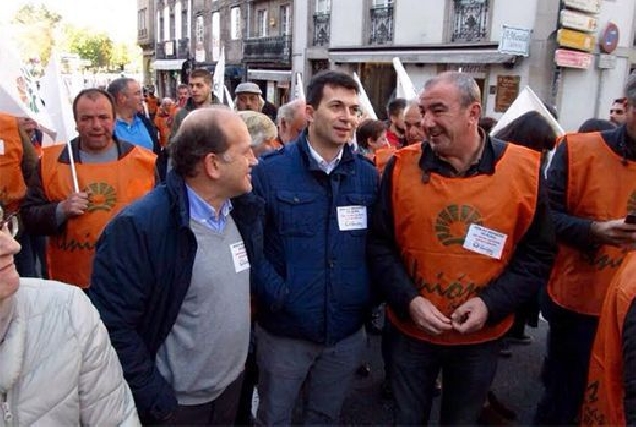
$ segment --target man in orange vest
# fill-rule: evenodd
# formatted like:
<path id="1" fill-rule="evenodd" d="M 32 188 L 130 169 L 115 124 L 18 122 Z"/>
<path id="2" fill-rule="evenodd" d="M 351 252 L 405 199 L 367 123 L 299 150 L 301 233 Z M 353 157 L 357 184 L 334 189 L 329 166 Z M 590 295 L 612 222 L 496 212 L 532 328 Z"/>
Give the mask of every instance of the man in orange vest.
<path id="1" fill-rule="evenodd" d="M 410 101 L 407 105 L 403 113 L 404 131 L 404 145 L 406 146 L 421 143 L 424 138 L 424 134 L 421 125 L 421 121 L 422 117 L 419 108 L 419 103 L 416 101 Z"/>
<path id="2" fill-rule="evenodd" d="M 159 137 L 159 142 L 162 148 L 166 147 L 169 141 L 171 128 L 173 120 L 171 113 L 173 103 L 170 98 L 164 98 L 161 103 L 161 105 L 155 117 L 154 121 L 154 125 L 157 130 Z"/>
<path id="3" fill-rule="evenodd" d="M 636 225 L 625 222 L 627 214 L 636 213 L 636 153 L 634 149 L 636 134 L 636 119 L 633 106 L 636 101 L 636 73 L 628 78 L 626 106 L 632 114 L 626 114 L 626 123 L 618 128 L 599 133 L 567 134 L 557 149 L 550 166 L 548 181 L 551 210 L 559 245 L 558 252 L 548 285 L 544 311 L 550 327 L 545 368 L 545 391 L 536 411 L 535 422 L 540 425 L 560 425 L 577 423 L 585 388 L 591 350 L 607 288 L 632 244 L 636 242 Z"/>
<path id="4" fill-rule="evenodd" d="M 20 119 L 10 115 L 0 113 L 0 205 L 7 216 L 17 213 L 23 201 L 26 191 L 26 185 L 35 169 L 37 157 L 34 147 L 26 133 L 20 126 Z M 23 248 L 15 257 L 15 265 L 21 277 L 36 277 L 34 256 L 30 243 L 30 236 L 22 231 L 16 238 Z"/>
<path id="5" fill-rule="evenodd" d="M 155 96 L 155 92 L 154 87 L 148 88 L 148 94 L 144 98 L 147 108 L 149 117 L 151 122 L 153 122 L 157 111 L 160 106 L 160 99 Z"/>
<path id="6" fill-rule="evenodd" d="M 36 234 L 50 236 L 47 248 L 49 278 L 86 288 L 90 285 L 89 281 L 95 245 L 106 223 L 125 206 L 150 191 L 155 186 L 155 155 L 149 151 L 117 138 L 113 134 L 115 111 L 112 99 L 107 92 L 97 89 L 88 89 L 79 93 L 73 102 L 73 111 L 79 137 L 71 141 L 72 153 L 68 152 L 68 144 L 56 145 L 45 148 L 21 210 L 26 227 Z M 75 191 L 71 159 L 74 163 L 79 191 Z"/>
<path id="7" fill-rule="evenodd" d="M 368 258 L 371 275 L 387 302 L 392 331 L 391 383 L 396 405 L 396 424 L 419 424 L 428 422 L 438 372 L 443 371 L 441 425 L 475 424 L 495 374 L 501 339 L 512 324 L 514 310 L 531 297 L 547 281 L 556 247 L 541 176 L 539 155 L 524 148 L 491 138 L 478 128 L 481 93 L 474 79 L 463 73 L 450 72 L 441 74 L 427 82 L 419 99 L 427 142 L 410 146 L 396 152 L 384 171 L 378 203 L 372 217 L 368 245 Z"/>
<path id="8" fill-rule="evenodd" d="M 580 425 L 587 426 L 610 425 L 615 426 L 636 425 L 636 253 L 632 253 L 627 256 L 608 289 L 602 309 L 598 328 L 591 356 L 588 379 L 583 406 L 580 417 Z"/>

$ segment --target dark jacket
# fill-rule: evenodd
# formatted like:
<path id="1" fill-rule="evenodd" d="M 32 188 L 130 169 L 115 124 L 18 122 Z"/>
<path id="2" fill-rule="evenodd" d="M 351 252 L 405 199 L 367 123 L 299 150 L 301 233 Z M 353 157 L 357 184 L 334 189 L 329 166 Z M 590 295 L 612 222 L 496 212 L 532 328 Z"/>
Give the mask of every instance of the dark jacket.
<path id="1" fill-rule="evenodd" d="M 137 113 L 137 115 L 142 121 L 147 130 L 149 135 L 152 140 L 153 144 L 153 151 L 157 156 L 157 171 L 161 182 L 165 181 L 167 166 L 167 159 L 168 161 L 167 152 L 161 146 L 158 135 L 157 130 L 154 124 L 145 114 L 141 113 Z"/>
<path id="2" fill-rule="evenodd" d="M 624 396 L 624 406 L 627 425 L 632 426 L 636 425 L 636 369 L 633 368 L 636 367 L 636 299 L 631 305 L 624 320 L 623 331 L 623 374 L 625 395 Z"/>
<path id="3" fill-rule="evenodd" d="M 524 302 L 533 297 L 539 288 L 547 283 L 556 252 L 556 242 L 550 217 L 543 179 L 541 178 L 534 218 L 528 230 L 517 246 L 508 265 L 502 274 L 491 282 L 479 295 L 485 303 L 488 310 L 488 324 L 497 324 Z M 368 247 L 369 263 L 374 282 L 392 309 L 404 319 L 410 318 L 409 303 L 420 294 L 404 266 L 395 237 L 392 201 L 392 178 L 395 158 L 391 158 L 384 172 L 378 202 L 373 214 Z M 507 147 L 505 142 L 486 137 L 485 147 L 480 161 L 468 170 L 464 177 L 495 173 L 497 163 L 503 155 Z M 451 165 L 440 159 L 427 144 L 424 144 L 420 164 L 423 173 L 454 176 L 455 172 Z"/>
<path id="4" fill-rule="evenodd" d="M 305 130 L 295 142 L 262 157 L 253 172 L 254 193 L 263 198 L 265 203 L 264 230 L 264 257 L 258 266 L 253 265 L 253 290 L 257 304 L 257 320 L 264 329 L 275 335 L 330 345 L 358 331 L 362 326 L 370 308 L 370 294 L 369 277 L 365 256 L 367 230 L 339 231 L 337 210 L 339 206 L 366 206 L 369 213 L 377 195 L 378 175 L 372 164 L 361 156 L 352 153 L 350 147 L 346 145 L 340 162 L 330 174 L 323 172 L 310 154 Z"/>
<path id="5" fill-rule="evenodd" d="M 112 343 L 118 354 L 125 377 L 132 391 L 140 417 L 147 424 L 164 418 L 176 409 L 177 401 L 172 388 L 161 375 L 155 365 L 156 353 L 172 329 L 191 281 L 193 264 L 197 250 L 196 238 L 190 228 L 189 208 L 185 184 L 179 176 L 171 171 L 166 182 L 138 201 L 127 207 L 108 224 L 97 243 L 89 296 L 109 332 Z M 245 243 L 250 262 L 254 261 L 255 254 L 261 254 L 262 235 L 258 218 L 263 206 L 254 195 L 247 195 L 233 200 L 232 216 Z"/>
<path id="6" fill-rule="evenodd" d="M 567 135 L 556 150 L 549 167 L 547 184 L 552 218 L 554 222 L 557 238 L 560 242 L 582 250 L 594 250 L 599 247 L 593 242 L 590 230 L 592 220 L 573 216 L 568 213 L 566 207 L 568 166 L 567 149 Z M 618 128 L 601 132 L 601 136 L 610 149 L 623 158 L 630 161 L 636 161 L 636 141 L 631 140 L 627 134 L 625 125 Z"/>
<path id="7" fill-rule="evenodd" d="M 27 192 L 23 203 L 20 212 L 26 228 L 31 234 L 45 236 L 58 234 L 64 230 L 66 222 L 58 227 L 56 220 L 56 208 L 60 201 L 56 199 L 52 201 L 48 199 L 42 183 L 41 168 L 41 164 L 39 160 L 31 177 Z M 136 146 L 124 140 L 119 140 L 113 135 L 114 142 L 117 147 L 118 153 L 118 159 L 124 158 Z M 70 168 L 70 162 L 67 148 L 63 150 L 58 158 L 59 167 L 66 167 Z M 79 163 L 80 156 L 79 149 L 79 139 L 76 138 L 71 141 L 75 163 Z M 155 171 L 155 180 L 157 183 L 158 177 Z"/>

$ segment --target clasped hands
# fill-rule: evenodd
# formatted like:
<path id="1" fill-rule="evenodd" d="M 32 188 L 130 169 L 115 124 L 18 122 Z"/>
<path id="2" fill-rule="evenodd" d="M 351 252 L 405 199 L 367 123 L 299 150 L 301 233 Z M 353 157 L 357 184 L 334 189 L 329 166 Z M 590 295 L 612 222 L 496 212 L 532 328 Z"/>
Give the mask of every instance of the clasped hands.
<path id="1" fill-rule="evenodd" d="M 468 300 L 458 307 L 449 318 L 443 314 L 426 298 L 419 296 L 410 301 L 409 308 L 411 318 L 417 327 L 432 335 L 439 335 L 446 331 L 455 330 L 461 334 L 467 334 L 478 331 L 484 327 L 488 314 L 488 310 L 482 298 L 474 297 Z"/>

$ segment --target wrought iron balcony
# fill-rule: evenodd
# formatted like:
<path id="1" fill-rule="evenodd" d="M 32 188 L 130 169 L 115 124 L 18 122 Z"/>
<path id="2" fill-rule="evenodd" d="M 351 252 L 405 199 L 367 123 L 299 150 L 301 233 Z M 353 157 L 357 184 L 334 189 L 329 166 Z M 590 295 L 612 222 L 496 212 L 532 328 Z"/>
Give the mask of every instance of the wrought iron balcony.
<path id="1" fill-rule="evenodd" d="M 471 1 L 465 0 L 454 0 L 454 16 L 452 42 L 478 42 L 486 39 L 487 35 L 488 2 L 484 0 L 475 0 Z"/>
<path id="2" fill-rule="evenodd" d="M 243 58 L 248 61 L 263 62 L 275 61 L 278 62 L 291 63 L 291 36 L 281 36 L 254 38 L 248 39 L 243 41 Z"/>
<path id="3" fill-rule="evenodd" d="M 155 57 L 158 59 L 169 59 L 173 58 L 178 59 L 187 59 L 188 55 L 188 39 L 186 39 L 155 42 Z"/>
<path id="4" fill-rule="evenodd" d="M 330 39 L 330 13 L 317 13 L 313 15 L 313 46 L 328 46 Z"/>
<path id="5" fill-rule="evenodd" d="M 371 8 L 371 21 L 370 40 L 370 44 L 379 45 L 391 43 L 393 42 L 394 27 L 393 6 L 387 7 L 379 7 Z"/>

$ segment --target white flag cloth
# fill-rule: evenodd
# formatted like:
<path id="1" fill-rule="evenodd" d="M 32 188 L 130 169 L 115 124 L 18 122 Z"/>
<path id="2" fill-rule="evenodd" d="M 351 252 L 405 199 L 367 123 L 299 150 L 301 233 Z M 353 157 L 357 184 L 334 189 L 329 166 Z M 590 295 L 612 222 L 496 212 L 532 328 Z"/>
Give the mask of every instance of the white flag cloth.
<path id="1" fill-rule="evenodd" d="M 515 119 L 530 111 L 537 111 L 547 120 L 558 136 L 564 135 L 564 131 L 560 124 L 557 122 L 547 109 L 543 103 L 529 86 L 526 86 L 498 121 L 496 125 L 491 132 L 492 135 L 503 128 Z"/>
<path id="2" fill-rule="evenodd" d="M 77 132 L 75 128 L 75 123 L 72 114 L 72 101 L 69 89 L 62 78 L 60 64 L 58 56 L 53 52 L 51 58 L 41 81 L 41 93 L 54 126 L 57 131 L 57 140 L 63 142 L 69 141 L 77 136 Z"/>
<path id="3" fill-rule="evenodd" d="M 300 72 L 296 72 L 295 75 L 295 83 L 293 95 L 293 100 L 299 99 L 304 100 L 305 100 L 304 86 L 303 87 L 302 75 Z"/>
<path id="4" fill-rule="evenodd" d="M 225 90 L 224 88 L 225 84 L 225 57 L 224 46 L 221 46 L 221 50 L 219 59 L 215 67 L 213 78 L 213 93 L 218 99 L 221 104 L 225 103 L 224 102 Z"/>
<path id="5" fill-rule="evenodd" d="M 36 121 L 40 126 L 50 132 L 55 133 L 52 121 L 43 104 L 40 98 L 35 81 L 25 67 L 20 58 L 18 51 L 12 43 L 9 34 L 5 31 L 0 37 L 0 112 L 18 117 L 29 117 Z"/>
<path id="6" fill-rule="evenodd" d="M 415 88 L 403 65 L 398 57 L 393 57 L 393 65 L 395 70 L 397 74 L 398 88 L 397 94 L 404 98 L 408 101 L 416 99 L 417 95 Z"/>
<path id="7" fill-rule="evenodd" d="M 228 102 L 228 107 L 229 105 L 230 109 L 235 110 L 235 105 L 233 100 L 232 99 L 229 91 L 225 85 L 223 85 L 223 89 Z"/>
<path id="8" fill-rule="evenodd" d="M 353 76 L 359 87 L 360 93 L 360 97 L 361 105 L 363 112 L 367 117 L 372 119 L 377 120 L 377 116 L 374 110 L 366 92 L 357 74 L 354 71 Z"/>

